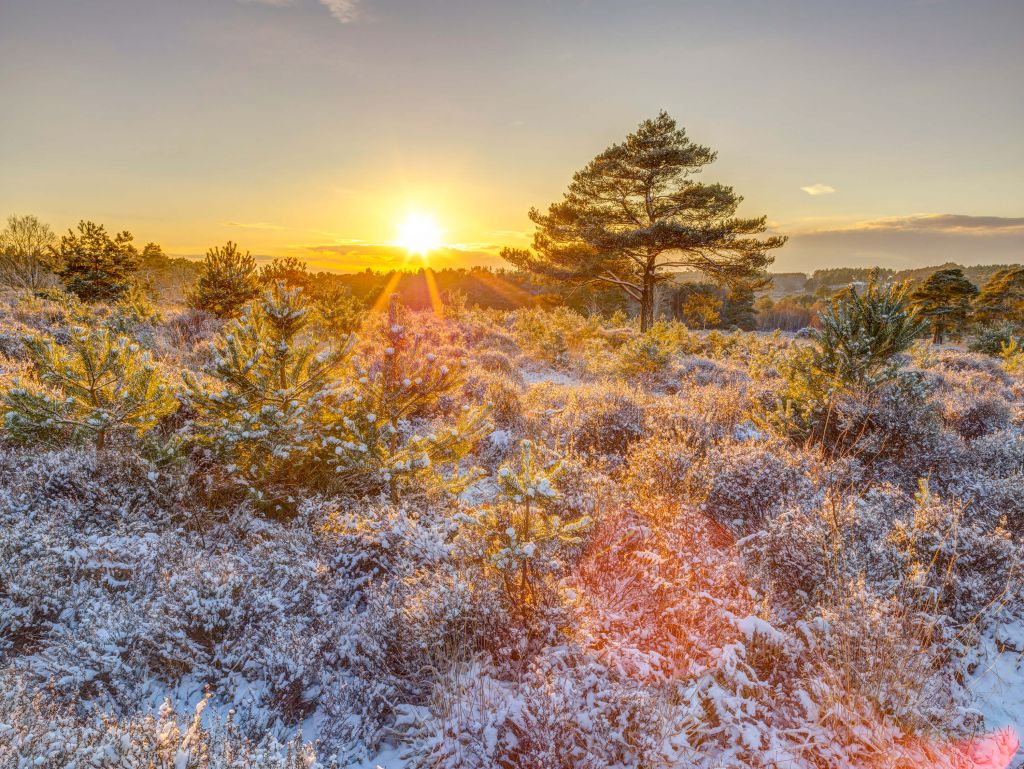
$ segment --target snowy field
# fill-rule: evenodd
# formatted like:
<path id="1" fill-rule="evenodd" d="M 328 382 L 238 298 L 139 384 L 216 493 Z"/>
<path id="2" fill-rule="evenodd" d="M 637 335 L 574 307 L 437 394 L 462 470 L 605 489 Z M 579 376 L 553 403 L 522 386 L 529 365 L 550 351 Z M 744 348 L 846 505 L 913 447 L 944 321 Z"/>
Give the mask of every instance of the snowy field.
<path id="1" fill-rule="evenodd" d="M 673 322 L 646 331 L 561 310 L 412 315 L 399 308 L 363 319 L 349 347 L 325 310 L 281 291 L 235 322 L 164 307 L 158 315 L 9 294 L 0 305 L 0 393 L 6 408 L 0 471 L 0 767 L 352 767 L 472 769 L 546 767 L 1003 767 L 1024 765 L 1015 735 L 1024 732 L 1024 619 L 1019 578 L 1024 515 L 1024 378 L 1011 360 L 918 342 L 854 381 L 822 378 L 824 341 L 751 333 L 692 333 Z M 112 356 L 107 375 L 122 389 L 101 420 L 74 382 L 89 375 L 85 352 Z"/>

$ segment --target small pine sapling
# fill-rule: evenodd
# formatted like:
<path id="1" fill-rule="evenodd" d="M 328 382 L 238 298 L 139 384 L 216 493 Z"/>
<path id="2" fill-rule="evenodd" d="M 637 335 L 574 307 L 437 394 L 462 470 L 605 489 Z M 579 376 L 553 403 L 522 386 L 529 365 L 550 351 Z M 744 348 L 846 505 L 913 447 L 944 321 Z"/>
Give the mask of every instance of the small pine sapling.
<path id="1" fill-rule="evenodd" d="M 67 347 L 58 346 L 52 338 L 29 337 L 25 340 L 35 372 L 36 384 L 17 383 L 0 397 L 8 410 L 5 416 L 6 431 L 18 442 L 59 444 L 92 440 L 98 451 L 104 449 L 110 433 L 120 428 L 130 429 L 140 436 L 154 427 L 159 420 L 177 409 L 177 402 L 157 370 L 150 355 L 126 337 L 101 330 L 92 332 L 77 331 Z"/>
<path id="2" fill-rule="evenodd" d="M 563 557 L 565 547 L 580 544 L 582 536 L 592 525 L 592 519 L 587 515 L 567 522 L 550 509 L 559 496 L 555 484 L 563 469 L 561 460 L 544 465 L 532 441 L 524 440 L 520 444 L 518 465 L 505 464 L 499 468 L 495 480 L 500 494 L 495 502 L 459 515 L 459 520 L 467 526 L 480 546 L 480 555 L 486 567 L 495 570 L 500 576 L 507 598 L 525 618 L 532 609 L 543 604 L 549 577 L 562 571 L 564 567 Z"/>
<path id="3" fill-rule="evenodd" d="M 838 397 L 851 392 L 861 396 L 869 396 L 900 377 L 895 356 L 909 349 L 924 325 L 908 302 L 907 285 L 882 285 L 874 272 L 864 294 L 852 287 L 830 302 L 828 308 L 819 314 L 822 328 L 812 332 L 813 345 L 798 345 L 788 359 L 781 360 L 778 367 L 786 382 L 784 393 L 773 408 L 756 409 L 753 416 L 758 425 L 775 429 L 801 442 L 808 440 L 824 441 L 826 435 L 836 429 L 834 407 Z"/>
<path id="4" fill-rule="evenodd" d="M 455 424 L 432 430 L 423 435 L 413 431 L 410 420 L 435 408 L 442 397 L 457 391 L 464 382 L 463 363 L 450 365 L 439 362 L 435 354 L 425 351 L 423 336 L 407 334 L 397 296 L 392 296 L 386 326 L 379 332 L 380 358 L 367 364 L 356 360 L 354 395 L 344 416 L 338 420 L 324 443 L 333 453 L 335 472 L 357 483 L 367 482 L 371 489 L 386 489 L 393 501 L 397 501 L 404 486 L 427 474 L 433 476 L 450 492 L 458 492 L 475 477 L 470 473 L 451 472 L 445 475 L 443 470 L 455 468 L 487 431 L 487 410 L 483 407 L 463 407 Z"/>
<path id="5" fill-rule="evenodd" d="M 291 508 L 293 502 L 290 490 L 317 477 L 320 439 L 346 396 L 340 387 L 339 374 L 349 355 L 354 340 L 350 337 L 339 347 L 318 345 L 304 334 L 310 313 L 299 288 L 289 290 L 280 282 L 258 303 L 254 303 L 242 317 L 231 322 L 213 346 L 216 358 L 208 373 L 214 384 L 209 388 L 186 373 L 187 399 L 197 413 L 194 423 L 197 440 L 213 449 L 226 463 L 230 477 L 270 510 L 278 514 Z"/>

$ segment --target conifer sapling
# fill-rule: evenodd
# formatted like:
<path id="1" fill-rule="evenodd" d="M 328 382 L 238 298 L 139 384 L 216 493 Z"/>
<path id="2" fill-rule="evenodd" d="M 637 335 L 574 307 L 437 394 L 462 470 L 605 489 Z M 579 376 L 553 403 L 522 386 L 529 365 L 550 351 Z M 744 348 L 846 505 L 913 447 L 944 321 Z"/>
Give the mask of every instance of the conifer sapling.
<path id="1" fill-rule="evenodd" d="M 140 435 L 153 428 L 159 419 L 177 409 L 177 402 L 157 370 L 150 355 L 126 337 L 102 330 L 90 332 L 78 330 L 67 347 L 58 346 L 52 338 L 30 337 L 25 340 L 35 371 L 36 384 L 17 383 L 1 396 L 8 409 L 5 418 L 5 428 L 14 439 L 26 443 L 40 442 L 56 444 L 91 439 L 99 450 L 104 449 L 110 433 L 119 428 L 129 429 Z"/>

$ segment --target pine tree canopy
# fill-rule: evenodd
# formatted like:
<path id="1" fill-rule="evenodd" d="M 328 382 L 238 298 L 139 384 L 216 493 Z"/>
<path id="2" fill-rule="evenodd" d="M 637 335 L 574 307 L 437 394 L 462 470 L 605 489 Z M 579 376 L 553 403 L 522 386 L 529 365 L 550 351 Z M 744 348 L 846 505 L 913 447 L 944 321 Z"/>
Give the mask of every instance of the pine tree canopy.
<path id="1" fill-rule="evenodd" d="M 670 116 L 662 111 L 655 119 L 645 121 L 623 142 L 609 147 L 575 175 L 562 201 L 551 205 L 546 213 L 533 208 L 528 215 L 536 226 L 532 251 L 506 248 L 501 255 L 517 267 L 556 279 L 585 283 L 598 282 L 615 286 L 641 305 L 641 325 L 646 329 L 653 322 L 654 284 L 668 278 L 672 269 L 697 269 L 713 280 L 726 285 L 759 284 L 772 259 L 767 252 L 786 243 L 782 236 L 754 237 L 766 231 L 766 217 L 740 218 L 735 215 L 742 198 L 726 185 L 700 183 L 692 178 L 717 157 L 710 148 L 693 143 Z"/>
<path id="2" fill-rule="evenodd" d="M 187 300 L 191 307 L 211 313 L 219 318 L 236 318 L 247 304 L 260 294 L 254 258 L 248 252 L 242 253 L 234 242 L 228 241 L 224 247 L 215 247 L 208 250 L 199 279 Z"/>
<path id="3" fill-rule="evenodd" d="M 960 268 L 951 268 L 937 271 L 920 284 L 910 295 L 910 301 L 922 317 L 931 323 L 934 343 L 942 343 L 945 334 L 951 332 L 956 333 L 964 326 L 971 308 L 971 302 L 978 293 L 977 287 L 967 279 Z"/>
<path id="4" fill-rule="evenodd" d="M 76 232 L 70 229 L 52 251 L 61 269 L 58 273 L 68 291 L 88 302 L 114 302 L 120 299 L 128 290 L 140 265 L 140 257 L 133 243 L 133 236 L 126 231 L 110 237 L 103 226 L 89 221 L 80 221 Z"/>
<path id="5" fill-rule="evenodd" d="M 998 271 L 987 282 L 976 299 L 974 305 L 974 315 L 976 320 L 983 323 L 990 323 L 1004 321 L 1019 325 L 1024 319 L 1024 267 L 1010 267 Z"/>

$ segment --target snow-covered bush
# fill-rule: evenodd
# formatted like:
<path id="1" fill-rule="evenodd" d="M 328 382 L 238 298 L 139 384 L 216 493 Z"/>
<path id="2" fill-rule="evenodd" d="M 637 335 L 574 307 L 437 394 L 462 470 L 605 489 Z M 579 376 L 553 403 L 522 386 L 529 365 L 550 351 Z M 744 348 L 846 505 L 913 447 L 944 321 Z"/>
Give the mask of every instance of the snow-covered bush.
<path id="1" fill-rule="evenodd" d="M 544 435 L 550 444 L 567 450 L 622 456 L 628 449 L 630 444 L 645 434 L 645 416 L 643 394 L 623 383 L 607 382 L 598 384 L 580 385 L 572 388 L 556 385 L 539 385 L 531 388 L 527 398 L 531 427 L 538 434 Z"/>
<path id="2" fill-rule="evenodd" d="M 321 451 L 321 437 L 330 427 L 346 395 L 340 389 L 339 376 L 351 346 L 351 341 L 337 347 L 321 344 L 302 335 L 308 323 L 308 308 L 299 289 L 288 290 L 280 283 L 238 319 L 230 322 L 215 343 L 215 359 L 205 379 L 186 373 L 185 403 L 194 410 L 193 433 L 199 445 L 213 449 L 229 482 L 245 490 L 269 511 L 280 513 L 295 509 L 294 490 L 331 471 Z"/>
<path id="3" fill-rule="evenodd" d="M 486 571 L 496 572 L 511 607 L 526 620 L 535 609 L 551 603 L 552 578 L 564 570 L 564 549 L 581 543 L 581 536 L 593 523 L 588 515 L 565 521 L 551 510 L 552 502 L 558 495 L 556 484 L 562 469 L 560 461 L 546 461 L 531 441 L 522 441 L 517 463 L 501 465 L 494 480 L 499 492 L 499 500 L 459 514 L 459 519 L 468 529 L 467 548 L 472 557 L 480 562 Z"/>
<path id="4" fill-rule="evenodd" d="M 779 445 L 755 442 L 726 445 L 705 455 L 699 464 L 691 469 L 689 486 L 698 497 L 702 497 L 702 509 L 722 524 L 743 529 L 758 527 L 780 507 L 796 504 L 812 504 L 815 494 L 814 484 L 808 476 L 813 469 L 813 463 L 795 452 L 787 453 Z"/>
<path id="5" fill-rule="evenodd" d="M 67 347 L 58 346 L 52 338 L 26 337 L 25 341 L 34 369 L 34 381 L 16 383 L 1 394 L 0 399 L 6 408 L 4 426 L 7 437 L 24 444 L 40 443 L 55 446 L 91 439 L 99 451 L 105 448 L 108 436 L 121 430 L 141 435 L 152 429 L 160 419 L 176 409 L 177 404 L 150 356 L 129 339 L 106 331 L 82 331 L 76 333 Z"/>
<path id="6" fill-rule="evenodd" d="M 323 436 L 323 445 L 329 451 L 328 462 L 339 476 L 370 491 L 386 489 L 395 502 L 403 488 L 428 475 L 452 492 L 459 491 L 476 476 L 473 472 L 463 472 L 459 464 L 488 430 L 487 409 L 478 405 L 462 404 L 454 421 L 439 426 L 427 421 L 438 414 L 443 400 L 459 392 L 464 382 L 464 360 L 444 362 L 434 353 L 427 351 L 423 335 L 409 335 L 402 315 L 402 309 L 394 295 L 389 307 L 386 323 L 377 332 L 376 356 L 371 360 L 356 359 L 352 398 Z"/>

